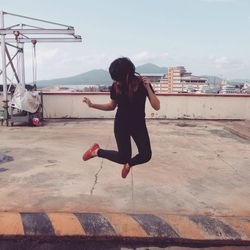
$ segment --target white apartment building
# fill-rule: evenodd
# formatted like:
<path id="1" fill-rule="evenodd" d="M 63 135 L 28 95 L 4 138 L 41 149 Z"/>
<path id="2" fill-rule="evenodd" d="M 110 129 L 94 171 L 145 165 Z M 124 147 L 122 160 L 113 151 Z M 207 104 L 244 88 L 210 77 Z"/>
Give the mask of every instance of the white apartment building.
<path id="1" fill-rule="evenodd" d="M 207 85 L 207 79 L 192 75 L 192 73 L 191 72 L 187 72 L 184 66 L 180 66 L 176 67 L 169 67 L 168 70 L 167 74 L 158 74 L 154 73 L 150 74 L 146 73 L 140 75 L 146 76 L 150 79 L 154 89 L 157 93 L 188 93 L 197 92 L 203 85 Z"/>
<path id="2" fill-rule="evenodd" d="M 199 90 L 201 86 L 207 84 L 207 79 L 202 78 L 197 76 L 193 76 L 191 72 L 187 72 L 184 66 L 179 66 L 175 67 L 169 67 L 168 70 L 167 83 L 168 89 L 168 93 L 180 93 L 195 92 Z"/>

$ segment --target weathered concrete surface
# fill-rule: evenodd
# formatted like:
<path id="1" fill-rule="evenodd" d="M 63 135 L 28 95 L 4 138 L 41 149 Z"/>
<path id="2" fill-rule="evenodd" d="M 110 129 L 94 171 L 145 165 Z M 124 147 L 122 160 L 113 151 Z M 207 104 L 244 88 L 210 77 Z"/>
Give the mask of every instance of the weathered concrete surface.
<path id="1" fill-rule="evenodd" d="M 248 121 L 244 121 L 232 122 L 231 124 L 228 122 L 226 127 L 224 128 L 226 129 L 232 133 L 244 139 L 249 140 L 250 140 L 250 120 Z"/>
<path id="2" fill-rule="evenodd" d="M 98 157 L 84 163 L 81 158 L 84 151 L 94 142 L 98 142 L 104 148 L 116 149 L 116 145 L 113 134 L 113 120 L 84 120 L 68 121 L 60 121 L 48 122 L 42 127 L 28 127 L 22 126 L 8 127 L 0 126 L 0 152 L 14 158 L 14 160 L 0 165 L 0 198 L 0 211 L 37 211 L 104 212 L 149 213 L 188 214 L 246 216 L 250 216 L 250 141 L 240 137 L 228 131 L 226 127 L 237 129 L 237 122 L 201 121 L 147 121 L 153 150 L 153 158 L 149 163 L 135 167 L 125 180 L 121 178 L 121 166 Z M 244 121 L 239 124 L 244 127 Z"/>

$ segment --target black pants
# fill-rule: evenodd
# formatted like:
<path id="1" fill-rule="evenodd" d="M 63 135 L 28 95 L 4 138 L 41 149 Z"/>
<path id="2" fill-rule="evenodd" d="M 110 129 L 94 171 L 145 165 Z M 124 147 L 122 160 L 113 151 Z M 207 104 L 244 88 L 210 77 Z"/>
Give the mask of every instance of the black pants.
<path id="1" fill-rule="evenodd" d="M 115 120 L 114 128 L 114 132 L 117 144 L 118 151 L 100 149 L 98 152 L 98 156 L 120 164 L 124 164 L 128 163 L 130 167 L 140 164 L 144 163 L 150 160 L 152 155 L 150 141 L 146 125 L 145 120 L 135 124 L 136 125 L 128 125 L 119 121 Z M 131 136 L 135 142 L 138 149 L 138 153 L 132 158 Z"/>

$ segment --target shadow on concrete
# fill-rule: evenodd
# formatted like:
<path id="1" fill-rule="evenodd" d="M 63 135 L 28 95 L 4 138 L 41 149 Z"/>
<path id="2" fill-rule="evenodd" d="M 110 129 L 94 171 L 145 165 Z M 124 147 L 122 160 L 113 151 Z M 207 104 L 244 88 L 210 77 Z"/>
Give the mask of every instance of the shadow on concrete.
<path id="1" fill-rule="evenodd" d="M 98 240 L 90 239 L 92 240 L 84 239 L 73 239 L 71 238 L 67 239 L 63 238 L 51 239 L 42 238 L 38 239 L 26 238 L 8 238 L 0 240 L 0 249 L 3 250 L 86 250 L 124 250 L 128 249 L 147 250 L 159 250 L 163 249 L 174 250 L 188 250 L 192 249 L 213 250 L 250 250 L 250 245 L 237 245 L 237 243 L 226 245 L 219 242 L 215 243 L 210 242 L 204 243 L 190 243 L 186 242 L 182 243 L 176 243 L 174 246 L 168 242 L 154 241 L 141 241 L 135 240 L 129 241 L 125 239 L 113 240 Z"/>

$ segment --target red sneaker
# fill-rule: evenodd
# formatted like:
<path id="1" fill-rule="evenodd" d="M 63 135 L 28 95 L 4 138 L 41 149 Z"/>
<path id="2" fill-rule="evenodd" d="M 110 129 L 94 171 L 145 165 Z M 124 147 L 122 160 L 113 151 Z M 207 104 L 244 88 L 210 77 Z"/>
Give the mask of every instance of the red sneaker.
<path id="1" fill-rule="evenodd" d="M 96 150 L 100 148 L 98 144 L 95 143 L 91 148 L 84 153 L 82 158 L 85 162 L 86 161 L 94 157 L 96 156 L 92 154 L 96 151 Z"/>
<path id="2" fill-rule="evenodd" d="M 130 168 L 128 164 L 124 164 L 121 175 L 123 177 L 121 178 L 126 178 L 130 170 Z"/>

